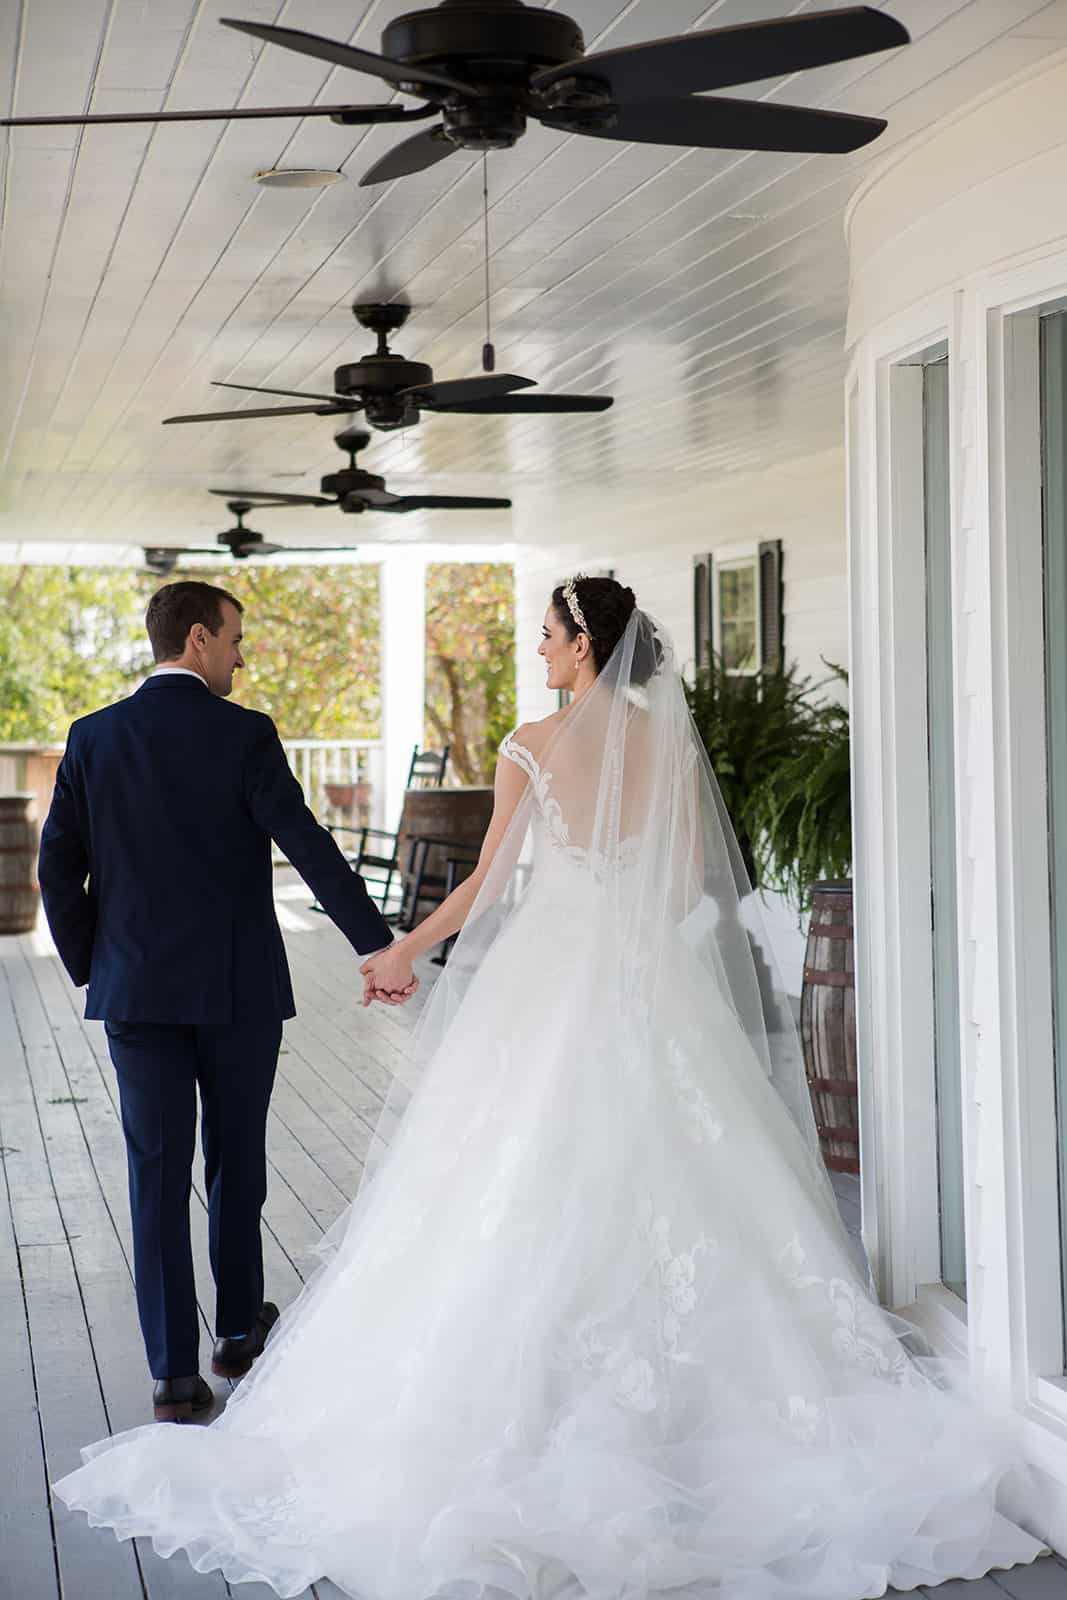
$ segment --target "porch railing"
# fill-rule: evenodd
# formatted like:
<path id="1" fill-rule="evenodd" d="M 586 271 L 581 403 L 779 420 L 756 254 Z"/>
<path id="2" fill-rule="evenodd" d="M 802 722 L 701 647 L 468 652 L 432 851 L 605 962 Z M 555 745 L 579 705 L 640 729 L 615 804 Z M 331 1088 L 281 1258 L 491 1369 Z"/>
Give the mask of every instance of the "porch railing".
<path id="1" fill-rule="evenodd" d="M 309 807 L 321 823 L 366 823 L 379 827 L 384 826 L 384 746 L 380 740 L 344 740 L 288 739 L 282 741 L 289 763 L 304 791 Z M 0 794 L 28 790 L 37 793 L 39 825 L 45 818 L 50 804 L 55 771 L 64 748 L 60 745 L 0 743 Z M 327 785 L 351 785 L 356 791 L 349 806 L 336 806 L 327 792 Z"/>
<path id="2" fill-rule="evenodd" d="M 303 788 L 307 804 L 320 822 L 351 824 L 356 821 L 384 827 L 384 746 L 380 740 L 359 740 L 283 739 L 282 743 L 292 770 Z M 355 791 L 350 805 L 335 805 L 326 786 L 352 786 Z"/>

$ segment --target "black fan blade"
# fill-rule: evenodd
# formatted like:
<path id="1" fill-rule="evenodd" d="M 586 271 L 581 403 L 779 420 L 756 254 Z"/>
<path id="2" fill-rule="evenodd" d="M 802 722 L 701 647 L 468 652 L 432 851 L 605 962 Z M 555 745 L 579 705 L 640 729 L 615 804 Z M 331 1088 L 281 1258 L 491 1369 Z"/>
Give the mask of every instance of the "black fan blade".
<path id="1" fill-rule="evenodd" d="M 338 395 L 315 392 L 293 391 L 277 388 L 251 385 L 219 380 L 212 380 L 212 386 L 228 387 L 248 392 L 274 395 L 307 400 L 312 400 L 333 405 L 343 405 L 346 398 Z"/>
<path id="2" fill-rule="evenodd" d="M 360 546 L 340 545 L 333 545 L 325 547 L 302 546 L 295 547 L 278 547 L 285 553 L 294 553 L 298 554 L 311 553 L 324 553 L 331 554 L 335 552 L 356 551 Z"/>
<path id="3" fill-rule="evenodd" d="M 403 391 L 405 398 L 410 398 L 417 406 L 430 408 L 506 395 L 515 390 L 534 386 L 535 380 L 512 374 L 494 374 L 480 375 L 462 380 L 447 380 Z"/>
<path id="4" fill-rule="evenodd" d="M 300 118 L 314 116 L 332 116 L 350 125 L 386 123 L 410 120 L 413 116 L 433 113 L 412 110 L 388 104 L 364 106 L 314 104 L 297 106 L 235 108 L 192 110 L 0 118 L 0 126 L 92 125 L 284 118 Z"/>
<path id="5" fill-rule="evenodd" d="M 436 125 L 401 142 L 368 169 L 359 180 L 359 186 L 371 186 L 409 175 L 427 169 L 456 152 L 458 147 L 446 138 L 441 125 Z"/>
<path id="6" fill-rule="evenodd" d="M 250 510 L 270 508 L 281 505 L 303 505 L 320 506 L 337 505 L 336 498 L 267 491 L 243 491 L 211 489 L 212 494 L 245 502 Z"/>
<path id="7" fill-rule="evenodd" d="M 360 408 L 341 404 L 333 405 L 312 405 L 270 408 L 253 408 L 221 412 L 179 415 L 163 419 L 164 424 L 192 423 L 221 420 L 238 420 L 301 414 L 328 415 L 346 414 Z"/>
<path id="8" fill-rule="evenodd" d="M 780 104 L 772 101 L 754 101 L 716 96 L 663 101 L 649 101 L 620 108 L 615 126 L 604 129 L 582 129 L 584 133 L 605 139 L 712 148 L 821 153 L 847 153 L 867 144 L 885 130 L 886 122 L 881 119 Z M 545 116 L 545 125 L 567 131 L 567 125 Z"/>
<path id="9" fill-rule="evenodd" d="M 396 85 L 417 84 L 468 94 L 473 92 L 473 85 L 431 69 L 407 64 L 337 41 L 296 29 L 227 18 L 219 18 L 223 25 L 264 40 L 336 65 L 371 74 Z"/>
<path id="10" fill-rule="evenodd" d="M 534 77 L 531 87 L 539 93 L 559 79 L 575 76 L 605 79 L 610 85 L 614 100 L 621 102 L 645 102 L 753 82 L 909 44 L 909 32 L 890 15 L 862 6 L 696 32 L 588 55 L 577 61 L 556 66 Z"/>
<path id="11" fill-rule="evenodd" d="M 527 414 L 550 414 L 606 411 L 614 404 L 612 396 L 559 395 L 545 394 L 503 395 L 496 399 L 451 404 L 434 408 L 442 413 L 506 415 Z"/>
<path id="12" fill-rule="evenodd" d="M 427 495 L 399 497 L 389 505 L 374 508 L 386 511 L 404 513 L 418 510 L 439 509 L 510 509 L 512 505 L 511 499 L 479 497 Z"/>

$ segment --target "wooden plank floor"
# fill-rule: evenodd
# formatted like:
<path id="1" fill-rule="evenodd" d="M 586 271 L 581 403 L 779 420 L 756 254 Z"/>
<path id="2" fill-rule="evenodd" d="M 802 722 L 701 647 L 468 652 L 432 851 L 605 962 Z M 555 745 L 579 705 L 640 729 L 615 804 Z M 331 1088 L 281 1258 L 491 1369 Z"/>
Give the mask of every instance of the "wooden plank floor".
<path id="1" fill-rule="evenodd" d="M 72 989 L 44 931 L 0 940 L 0 1450 L 0 1600 L 171 1600 L 171 1596 L 265 1598 L 273 1592 L 258 1583 L 229 1587 L 219 1575 L 199 1576 L 183 1558 L 161 1561 L 144 1541 L 119 1543 L 49 1498 L 48 1483 L 78 1465 L 81 1444 L 150 1420 L 150 1389 L 135 1311 L 124 1149 L 103 1025 L 82 1020 L 83 994 Z M 325 919 L 309 911 L 307 891 L 290 873 L 279 879 L 278 900 L 301 1014 L 286 1027 L 269 1127 L 270 1193 L 263 1216 L 267 1292 L 283 1306 L 294 1297 L 315 1261 L 314 1245 L 354 1192 L 378 1108 L 404 1047 L 416 1008 L 361 1010 L 358 968 L 346 943 Z M 932 1590 L 938 1600 L 1067 1600 L 1067 1566 L 1056 1556 L 1027 1569 Z M 194 1253 L 201 1300 L 201 1370 L 209 1372 L 211 1292 L 203 1192 L 196 1182 L 193 1200 Z M 324 1581 L 306 1593 L 318 1600 L 338 1600 L 339 1591 Z M 439 969 L 425 965 L 420 1003 Z M 853 1225 L 853 1196 L 841 1194 L 843 1212 Z M 230 1385 L 212 1380 L 223 1405 Z"/>

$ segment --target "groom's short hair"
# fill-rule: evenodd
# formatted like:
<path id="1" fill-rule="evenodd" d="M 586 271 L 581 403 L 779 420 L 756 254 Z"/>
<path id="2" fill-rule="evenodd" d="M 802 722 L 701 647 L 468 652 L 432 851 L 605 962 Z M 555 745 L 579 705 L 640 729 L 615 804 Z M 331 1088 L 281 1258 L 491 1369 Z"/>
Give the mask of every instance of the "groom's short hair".
<path id="1" fill-rule="evenodd" d="M 158 663 L 177 658 L 183 653 L 190 628 L 200 622 L 213 635 L 217 634 L 223 622 L 222 602 L 227 601 L 242 613 L 244 608 L 241 603 L 229 592 L 205 582 L 196 580 L 184 580 L 167 585 L 156 592 L 149 601 L 145 621 L 154 659 Z"/>

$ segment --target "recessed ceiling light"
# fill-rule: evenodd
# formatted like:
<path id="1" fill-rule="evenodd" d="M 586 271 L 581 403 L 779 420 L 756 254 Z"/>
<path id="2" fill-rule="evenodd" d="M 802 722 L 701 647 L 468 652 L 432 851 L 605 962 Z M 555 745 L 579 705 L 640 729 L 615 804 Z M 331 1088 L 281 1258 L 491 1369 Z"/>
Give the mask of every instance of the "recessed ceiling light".
<path id="1" fill-rule="evenodd" d="M 255 174 L 255 180 L 266 187 L 323 188 L 343 180 L 344 175 L 340 171 L 328 169 L 275 168 L 260 171 Z"/>

